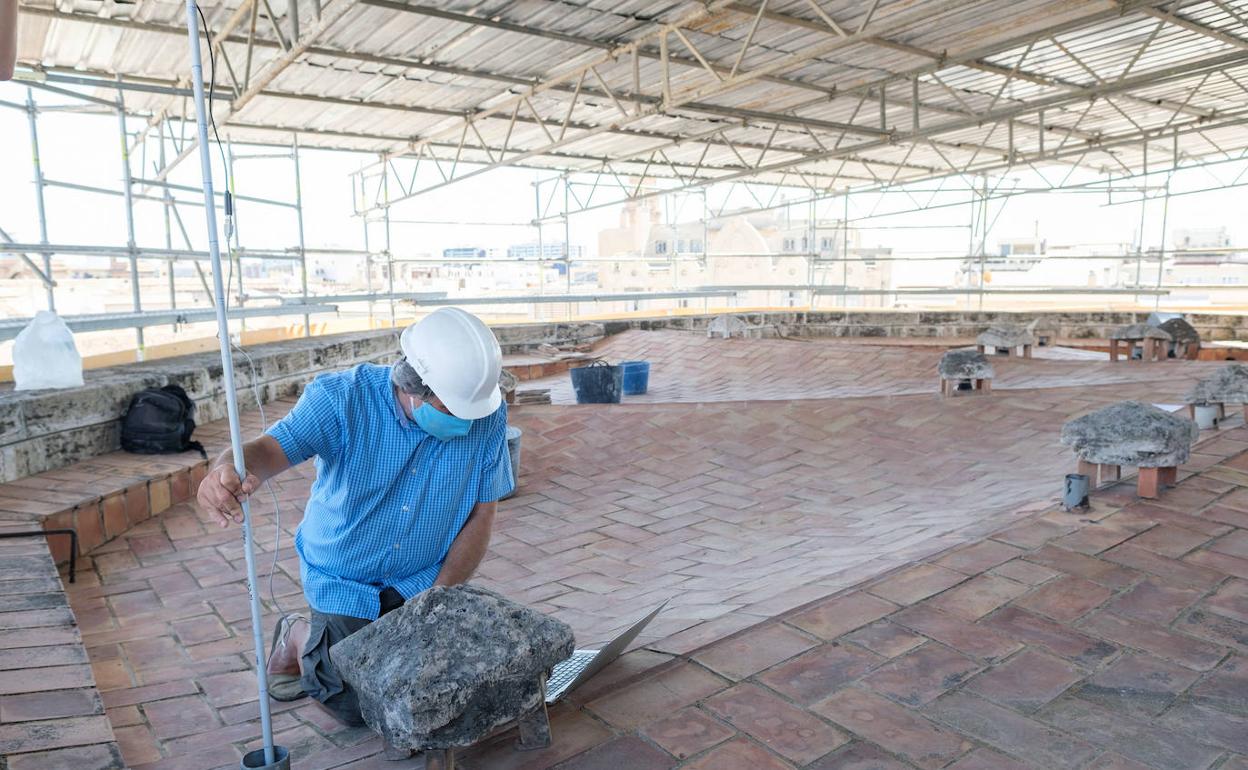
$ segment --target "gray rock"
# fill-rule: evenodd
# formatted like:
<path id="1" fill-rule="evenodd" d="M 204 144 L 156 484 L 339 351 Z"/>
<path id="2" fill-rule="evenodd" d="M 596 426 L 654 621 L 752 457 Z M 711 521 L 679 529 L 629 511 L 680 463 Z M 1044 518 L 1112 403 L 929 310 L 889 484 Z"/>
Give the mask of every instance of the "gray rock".
<path id="1" fill-rule="evenodd" d="M 1157 327 L 1171 335 L 1173 341 L 1181 344 L 1198 343 L 1202 340 L 1197 330 L 1182 317 L 1168 319 Z"/>
<path id="2" fill-rule="evenodd" d="M 1103 408 L 1068 422 L 1063 426 L 1060 439 L 1062 444 L 1070 446 L 1080 458 L 1093 463 L 1142 467 L 1170 467 L 1180 465 L 1188 460 L 1192 443 L 1200 433 L 1197 425 L 1190 420 L 1137 401 L 1123 401 Z"/>
<path id="3" fill-rule="evenodd" d="M 937 367 L 941 379 L 958 380 L 992 379 L 994 375 L 993 368 L 984 354 L 972 349 L 961 349 L 944 352 Z"/>
<path id="4" fill-rule="evenodd" d="M 504 368 L 500 370 L 499 382 L 499 386 L 502 392 L 506 394 L 514 392 L 518 386 L 520 381 L 518 377 L 510 371 Z"/>
<path id="5" fill-rule="evenodd" d="M 1208 404 L 1212 403 L 1233 404 L 1248 404 L 1248 366 L 1237 363 L 1230 363 L 1218 370 L 1211 376 L 1197 383 L 1185 396 L 1185 404 Z"/>
<path id="6" fill-rule="evenodd" d="M 708 338 L 718 337 L 727 338 L 734 336 L 744 336 L 748 328 L 744 320 L 739 317 L 725 314 L 712 319 L 707 328 L 707 334 Z"/>
<path id="7" fill-rule="evenodd" d="M 1035 345 L 1035 337 L 1027 327 L 1009 324 L 993 325 L 977 336 L 977 344 L 989 349 L 998 348 L 1014 348 L 1026 345 Z"/>
<path id="8" fill-rule="evenodd" d="M 540 681 L 558 663 L 573 654 L 574 638 L 568 625 L 476 586 L 463 585 L 452 587 L 434 587 L 333 646 L 329 654 L 345 680 L 357 691 L 364 720 L 393 746 L 412 749 L 432 749 L 470 746 L 490 734 L 493 730 L 543 703 L 544 695 Z"/>
<path id="9" fill-rule="evenodd" d="M 1144 324 L 1132 324 L 1127 326 L 1119 327 L 1110 333 L 1110 339 L 1119 340 L 1134 340 L 1153 339 L 1172 340 L 1171 335 L 1162 329 Z"/>

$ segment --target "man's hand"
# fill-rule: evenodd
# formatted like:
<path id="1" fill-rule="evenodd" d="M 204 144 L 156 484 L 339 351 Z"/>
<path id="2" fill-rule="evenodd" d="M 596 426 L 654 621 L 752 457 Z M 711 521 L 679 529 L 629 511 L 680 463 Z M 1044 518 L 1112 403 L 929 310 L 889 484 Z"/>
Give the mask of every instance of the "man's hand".
<path id="1" fill-rule="evenodd" d="M 244 521 L 241 504 L 260 487 L 260 480 L 250 472 L 241 482 L 233 466 L 228 464 L 221 464 L 211 469 L 200 484 L 197 495 L 197 501 L 201 509 L 205 512 L 222 528 L 228 527 L 230 520 L 240 524 Z"/>

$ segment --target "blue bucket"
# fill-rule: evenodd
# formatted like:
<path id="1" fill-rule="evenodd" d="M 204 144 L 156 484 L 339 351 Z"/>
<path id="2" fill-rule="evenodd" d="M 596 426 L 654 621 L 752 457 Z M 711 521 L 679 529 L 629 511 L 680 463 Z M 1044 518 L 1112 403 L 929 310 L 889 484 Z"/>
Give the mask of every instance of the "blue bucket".
<path id="1" fill-rule="evenodd" d="M 505 433 L 510 460 L 513 488 L 512 492 L 503 497 L 504 500 L 513 496 L 518 488 L 519 469 L 522 429 L 514 426 L 507 425 Z"/>
<path id="2" fill-rule="evenodd" d="M 639 395 L 647 393 L 650 362 L 642 360 L 620 362 L 620 367 L 623 371 L 623 395 Z"/>
<path id="3" fill-rule="evenodd" d="M 620 403 L 622 392 L 623 369 L 618 366 L 613 366 L 599 360 L 590 365 L 569 370 L 577 404 Z"/>

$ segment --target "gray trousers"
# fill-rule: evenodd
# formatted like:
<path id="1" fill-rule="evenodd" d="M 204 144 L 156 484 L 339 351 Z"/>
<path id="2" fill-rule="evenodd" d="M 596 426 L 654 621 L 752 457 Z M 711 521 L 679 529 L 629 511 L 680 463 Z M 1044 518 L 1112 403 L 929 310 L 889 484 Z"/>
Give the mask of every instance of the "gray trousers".
<path id="1" fill-rule="evenodd" d="M 310 620 L 310 635 L 302 656 L 302 688 L 313 698 L 319 701 L 343 723 L 353 726 L 361 726 L 365 724 L 360 711 L 357 695 L 351 687 L 343 681 L 334 667 L 329 654 L 332 645 L 370 624 L 371 620 L 342 615 L 321 613 L 312 608 Z M 403 605 L 404 597 L 392 588 L 385 588 L 380 593 L 380 614 L 383 615 Z"/>

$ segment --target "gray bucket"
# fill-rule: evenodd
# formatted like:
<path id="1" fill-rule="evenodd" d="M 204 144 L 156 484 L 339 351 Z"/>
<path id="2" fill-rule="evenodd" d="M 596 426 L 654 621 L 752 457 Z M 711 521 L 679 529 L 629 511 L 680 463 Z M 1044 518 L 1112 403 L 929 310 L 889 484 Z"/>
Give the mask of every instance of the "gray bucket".
<path id="1" fill-rule="evenodd" d="M 508 450 L 510 458 L 513 487 L 513 491 L 504 497 L 503 500 L 512 497 L 518 487 L 519 468 L 522 430 L 514 426 L 508 425 L 506 429 L 506 437 Z"/>
<path id="2" fill-rule="evenodd" d="M 1066 474 L 1063 498 L 1064 507 L 1068 511 L 1088 505 L 1088 498 L 1090 478 L 1085 474 Z"/>

